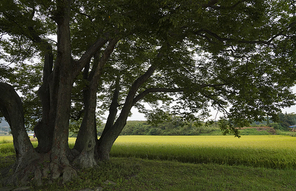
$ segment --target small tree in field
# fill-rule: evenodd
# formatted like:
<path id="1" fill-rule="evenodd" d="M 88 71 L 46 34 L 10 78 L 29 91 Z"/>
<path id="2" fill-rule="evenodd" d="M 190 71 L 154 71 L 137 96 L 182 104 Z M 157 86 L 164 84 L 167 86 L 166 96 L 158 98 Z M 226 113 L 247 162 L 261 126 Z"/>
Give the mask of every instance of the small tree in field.
<path id="1" fill-rule="evenodd" d="M 183 117 L 192 118 L 199 114 L 207 117 L 209 105 L 224 112 L 228 122 L 222 127 L 230 127 L 254 120 L 260 120 L 260 116 L 275 116 L 280 108 L 293 105 L 295 98 L 289 89 L 295 82 L 295 11 L 293 1 L 235 0 L 168 1 L 118 0 L 111 1 L 71 0 L 46 1 L 42 0 L 2 0 L 0 5 L 1 59 L 13 63 L 13 68 L 1 63 L 0 108 L 11 127 L 17 159 L 10 176 L 2 181 L 6 184 L 27 184 L 33 174 L 37 186 L 42 184 L 42 177 L 53 179 L 62 178 L 64 183 L 77 175 L 74 166 L 82 168 L 91 168 L 97 165 L 97 160 L 108 160 L 112 145 L 124 127 L 132 107 L 137 107 L 143 112 L 147 112 L 141 103 L 147 102 L 156 107 L 159 101 L 163 102 L 162 106 L 154 111 L 158 117 L 166 110 Z M 74 149 L 68 149 L 69 119 L 81 119 L 80 127 Z M 103 111 L 108 109 L 109 113 L 104 130 L 97 141 L 96 122 L 96 110 Z M 34 149 L 27 136 L 25 126 L 27 119 L 35 122 L 34 130 L 38 139 L 38 147 Z M 29 64 L 24 61 L 38 56 L 42 64 Z M 21 99 L 14 89 L 23 93 L 24 108 Z M 51 39 L 52 35 L 57 37 L 57 42 Z M 229 111 L 224 110 L 228 105 Z"/>

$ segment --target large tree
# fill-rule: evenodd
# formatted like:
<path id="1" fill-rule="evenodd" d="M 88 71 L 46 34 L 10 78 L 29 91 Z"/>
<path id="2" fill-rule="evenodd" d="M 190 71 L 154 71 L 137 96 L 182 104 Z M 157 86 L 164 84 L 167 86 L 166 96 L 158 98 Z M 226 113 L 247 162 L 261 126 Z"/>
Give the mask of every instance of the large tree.
<path id="1" fill-rule="evenodd" d="M 233 0 L 170 1 L 116 0 L 107 2 L 83 0 L 58 0 L 54 1 L 34 0 L 5 0 L 0 2 L 0 25 L 2 58 L 7 62 L 11 62 L 16 70 L 12 72 L 8 66 L 0 68 L 3 73 L 1 80 L 0 108 L 12 130 L 17 159 L 10 177 L 5 179 L 5 183 L 26 184 L 32 174 L 37 185 L 42 184 L 42 178 L 55 179 L 62 177 L 64 183 L 77 175 L 73 167 L 89 168 L 97 165 L 97 160 L 109 160 L 109 153 L 114 142 L 124 127 L 132 107 L 136 106 L 143 112 L 150 113 L 141 104 L 147 101 L 157 108 L 151 116 L 158 116 L 166 110 L 187 118 L 207 116 L 209 105 L 224 112 L 228 122 L 225 127 L 232 128 L 254 119 L 258 120 L 265 115 L 275 116 L 281 107 L 293 105 L 295 98 L 289 89 L 295 82 L 295 15 L 293 1 Z M 34 128 L 38 141 L 38 146 L 35 150 L 26 135 L 22 102 L 13 87 L 22 92 L 34 93 L 39 81 L 26 81 L 21 75 L 38 73 L 40 65 L 31 64 L 23 61 L 37 57 L 42 61 L 43 75 L 38 92 L 40 106 L 34 105 L 35 109 L 25 109 L 35 115 L 29 119 L 38 121 Z M 74 149 L 68 149 L 69 119 L 82 119 Z M 96 124 L 96 109 L 103 110 L 108 108 L 109 114 L 102 136 L 97 141 Z M 29 96 L 22 95 L 25 102 L 39 103 Z M 103 104 L 97 108 L 98 101 Z M 55 43 L 52 37 L 58 38 Z M 159 100 L 163 103 L 158 107 Z"/>

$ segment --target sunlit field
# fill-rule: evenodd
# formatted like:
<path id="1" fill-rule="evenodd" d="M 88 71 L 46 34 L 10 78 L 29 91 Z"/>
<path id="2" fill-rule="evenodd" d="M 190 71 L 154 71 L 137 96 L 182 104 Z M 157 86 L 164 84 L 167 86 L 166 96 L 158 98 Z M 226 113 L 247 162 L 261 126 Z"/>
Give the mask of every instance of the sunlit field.
<path id="1" fill-rule="evenodd" d="M 296 169 L 296 138 L 287 136 L 268 135 L 264 136 L 243 136 L 240 138 L 236 138 L 232 136 L 122 136 L 118 138 L 113 147 L 111 152 L 111 156 L 131 157 L 137 157 L 150 159 L 173 160 L 182 162 L 199 163 L 209 163 L 245 165 L 248 166 L 287 169 L 291 168 Z"/>
<path id="2" fill-rule="evenodd" d="M 11 136 L 0 136 L 0 144 L 13 142 L 13 137 Z"/>
<path id="3" fill-rule="evenodd" d="M 282 169 L 296 169 L 296 138 L 294 137 L 277 135 L 261 135 L 253 136 L 243 136 L 240 138 L 236 138 L 232 136 L 120 136 L 116 141 L 111 151 L 111 157 L 135 157 L 149 159 L 170 160 L 191 163 L 212 163 L 234 165 L 241 165 L 258 167 L 262 167 Z M 10 150 L 14 150 L 11 148 L 12 136 L 0 136 L 0 153 L 3 153 L 3 149 L 10 147 Z M 75 138 L 69 138 L 69 142 L 70 146 L 73 146 L 75 142 Z M 37 141 L 33 144 L 36 145 Z"/>

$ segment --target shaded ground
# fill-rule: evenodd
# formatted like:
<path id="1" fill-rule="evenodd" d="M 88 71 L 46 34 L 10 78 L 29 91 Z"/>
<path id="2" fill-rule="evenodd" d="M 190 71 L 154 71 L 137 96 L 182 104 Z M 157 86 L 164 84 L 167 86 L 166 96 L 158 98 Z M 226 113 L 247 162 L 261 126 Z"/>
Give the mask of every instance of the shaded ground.
<path id="1" fill-rule="evenodd" d="M 169 161 L 148 160 L 132 158 L 113 158 L 108 162 L 103 163 L 97 167 L 92 169 L 87 169 L 79 171 L 79 177 L 73 181 L 65 184 L 56 183 L 52 185 L 46 185 L 42 187 L 24 187 L 31 191 L 40 190 L 45 190 L 50 191 L 63 190 L 92 191 L 96 190 L 111 191 L 132 191 L 157 190 L 170 191 L 207 190 L 211 191 L 224 190 L 229 190 L 243 191 L 247 190 L 258 191 L 267 191 L 271 190 L 280 191 L 290 191 L 295 190 L 296 184 L 294 178 L 296 175 L 296 171 L 292 170 L 280 170 L 239 166 L 233 166 L 213 164 L 192 164 Z"/>

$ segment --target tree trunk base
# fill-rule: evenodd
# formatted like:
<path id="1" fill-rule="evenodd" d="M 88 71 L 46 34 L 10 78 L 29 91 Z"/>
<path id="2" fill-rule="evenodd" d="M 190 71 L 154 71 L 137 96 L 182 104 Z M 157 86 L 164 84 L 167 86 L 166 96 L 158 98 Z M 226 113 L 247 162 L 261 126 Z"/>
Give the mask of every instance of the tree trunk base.
<path id="1" fill-rule="evenodd" d="M 88 168 L 92 168 L 97 165 L 97 163 L 94 157 L 93 151 L 92 149 L 92 153 L 86 152 L 88 151 L 84 152 L 81 152 L 77 158 L 73 161 L 73 165 L 76 166 L 78 166 L 80 168 L 84 168 L 82 169 Z"/>
<path id="2" fill-rule="evenodd" d="M 59 163 L 55 160 L 56 161 L 51 160 L 51 157 L 49 153 L 45 154 L 40 154 L 36 153 L 34 158 L 30 157 L 23 158 L 22 160 L 18 160 L 8 171 L 6 168 L 5 172 L 2 172 L 2 177 L 3 177 L 1 182 L 3 185 L 24 186 L 28 185 L 33 183 L 34 185 L 39 186 L 46 184 L 51 184 L 55 180 L 61 179 L 59 180 L 63 183 L 66 183 L 77 176 L 76 170 L 71 167 L 70 165 L 66 165 L 61 162 Z M 63 160 L 58 160 L 61 161 Z"/>
<path id="3" fill-rule="evenodd" d="M 101 147 L 97 147 L 100 149 L 97 150 L 98 154 L 98 159 L 101 161 L 108 161 L 110 159 L 109 156 L 109 152 L 105 150 L 100 148 Z"/>

